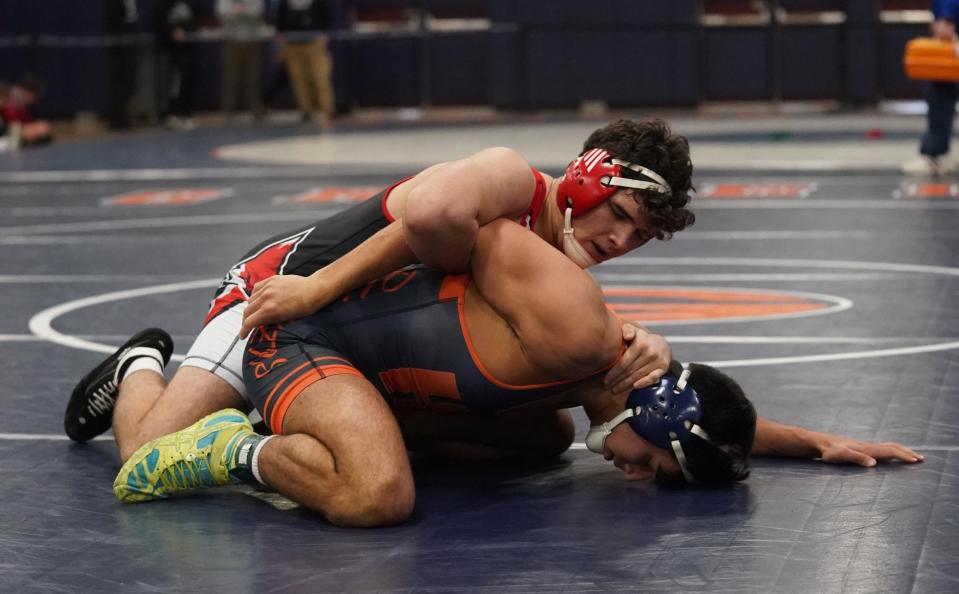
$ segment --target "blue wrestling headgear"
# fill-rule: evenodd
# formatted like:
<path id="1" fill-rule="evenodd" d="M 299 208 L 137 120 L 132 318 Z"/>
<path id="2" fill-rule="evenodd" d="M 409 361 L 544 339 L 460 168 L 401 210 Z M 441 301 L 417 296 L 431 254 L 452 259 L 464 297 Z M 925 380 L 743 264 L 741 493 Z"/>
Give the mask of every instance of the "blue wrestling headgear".
<path id="1" fill-rule="evenodd" d="M 589 450 L 598 453 L 603 453 L 605 440 L 615 427 L 625 421 L 637 434 L 656 446 L 673 452 L 687 482 L 695 482 L 695 478 L 689 473 L 683 447 L 693 439 L 700 438 L 710 442 L 708 435 L 698 424 L 701 417 L 701 407 L 698 394 L 687 382 L 690 371 L 685 368 L 680 376 L 664 375 L 657 384 L 645 388 L 632 391 L 627 398 L 625 410 L 610 421 L 590 428 L 586 438 L 586 445 Z"/>

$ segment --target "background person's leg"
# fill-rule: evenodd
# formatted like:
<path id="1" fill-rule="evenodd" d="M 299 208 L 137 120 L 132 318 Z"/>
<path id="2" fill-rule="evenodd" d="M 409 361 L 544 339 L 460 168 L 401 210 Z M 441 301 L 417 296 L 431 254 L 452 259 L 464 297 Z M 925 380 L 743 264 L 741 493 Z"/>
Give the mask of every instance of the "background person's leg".
<path id="1" fill-rule="evenodd" d="M 310 76 L 316 95 L 316 99 L 325 118 L 330 121 L 335 115 L 335 98 L 333 86 L 333 62 L 327 44 L 321 40 L 310 45 L 310 55 L 311 69 Z"/>
<path id="2" fill-rule="evenodd" d="M 949 151 L 955 112 L 955 105 L 957 97 L 957 87 L 956 83 L 936 82 L 931 82 L 927 85 L 926 96 L 928 105 L 927 120 L 927 130 L 921 141 L 920 153 L 932 157 L 937 157 L 945 154 Z"/>
<path id="3" fill-rule="evenodd" d="M 308 59 L 308 55 L 304 44 L 292 43 L 285 46 L 285 54 L 286 66 L 297 106 L 303 116 L 309 117 L 312 112 L 312 106 Z"/>
<path id="4" fill-rule="evenodd" d="M 244 66 L 242 85 L 245 107 L 251 111 L 255 116 L 262 116 L 263 108 L 261 101 L 262 85 L 262 68 L 261 47 L 258 42 L 244 43 L 244 56 L 243 60 Z"/>
<path id="5" fill-rule="evenodd" d="M 221 104 L 224 114 L 228 117 L 232 116 L 236 108 L 237 86 L 243 74 L 241 70 L 242 66 L 242 44 L 225 40 L 222 50 L 222 73 Z"/>

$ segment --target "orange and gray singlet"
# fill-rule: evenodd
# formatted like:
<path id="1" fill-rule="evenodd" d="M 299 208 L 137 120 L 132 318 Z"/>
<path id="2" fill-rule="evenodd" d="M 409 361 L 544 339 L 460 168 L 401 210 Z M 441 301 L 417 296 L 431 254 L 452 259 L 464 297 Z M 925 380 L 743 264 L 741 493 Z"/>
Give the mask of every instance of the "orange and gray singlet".
<path id="1" fill-rule="evenodd" d="M 422 266 L 397 271 L 348 295 L 311 316 L 280 325 L 261 327 L 250 337 L 244 357 L 244 376 L 249 398 L 274 433 L 282 432 L 284 415 L 297 396 L 312 383 L 334 375 L 350 374 L 368 378 L 393 407 L 493 415 L 531 404 L 567 390 L 580 380 L 518 386 L 499 381 L 486 369 L 474 350 L 463 312 L 465 294 L 470 275 L 448 275 Z"/>
<path id="2" fill-rule="evenodd" d="M 393 221 L 385 202 L 393 188 L 412 178 L 407 177 L 398 181 L 369 199 L 306 227 L 271 237 L 248 252 L 225 276 L 214 296 L 204 321 L 204 326 L 225 311 L 248 300 L 256 283 L 279 274 L 307 276 L 337 260 Z M 532 169 L 536 185 L 528 212 L 519 222 L 530 229 L 534 227 L 546 195 L 546 185 L 542 174 Z"/>

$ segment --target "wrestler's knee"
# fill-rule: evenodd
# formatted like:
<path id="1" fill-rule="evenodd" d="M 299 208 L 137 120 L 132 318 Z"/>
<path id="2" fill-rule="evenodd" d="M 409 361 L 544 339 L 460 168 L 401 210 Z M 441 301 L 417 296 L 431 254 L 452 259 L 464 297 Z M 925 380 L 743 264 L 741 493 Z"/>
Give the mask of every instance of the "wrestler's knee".
<path id="1" fill-rule="evenodd" d="M 412 513 L 415 502 L 415 491 L 412 475 L 407 472 L 387 472 L 359 481 L 351 481 L 338 493 L 325 513 L 328 520 L 335 525 L 343 527 L 371 527 L 393 525 L 406 521 Z"/>
<path id="2" fill-rule="evenodd" d="M 575 438 L 575 426 L 569 411 L 561 410 L 552 413 L 541 420 L 537 427 L 536 437 L 529 453 L 541 458 L 550 458 L 558 456 L 568 450 Z"/>

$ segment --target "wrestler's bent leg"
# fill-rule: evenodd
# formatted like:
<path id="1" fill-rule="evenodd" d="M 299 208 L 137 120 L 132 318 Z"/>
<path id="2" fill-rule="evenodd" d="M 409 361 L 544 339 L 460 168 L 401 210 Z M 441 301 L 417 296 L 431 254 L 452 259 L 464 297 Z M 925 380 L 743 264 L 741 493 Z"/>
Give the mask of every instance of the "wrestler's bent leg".
<path id="1" fill-rule="evenodd" d="M 285 413 L 281 434 L 264 444 L 259 459 L 259 471 L 265 483 L 304 506 L 319 512 L 335 525 L 353 527 L 388 525 L 405 521 L 412 511 L 415 498 L 412 474 L 402 435 L 392 413 L 375 387 L 363 378 L 355 375 L 336 375 L 312 383 L 299 394 Z"/>
<path id="2" fill-rule="evenodd" d="M 232 385 L 211 372 L 195 367 L 182 366 L 167 386 L 162 376 L 147 372 L 131 374 L 121 385 L 113 421 L 114 432 L 121 461 L 125 461 L 143 444 L 158 437 L 184 428 L 212 412 L 226 408 L 250 409 L 248 405 Z"/>
<path id="3" fill-rule="evenodd" d="M 238 338 L 244 306 L 240 304 L 221 313 L 204 326 L 169 385 L 160 374 L 134 373 L 121 382 L 113 422 L 120 457 L 123 462 L 143 444 L 158 437 L 184 428 L 212 412 L 226 408 L 233 408 L 248 411 L 251 407 L 243 398 L 242 362 L 244 342 Z"/>

